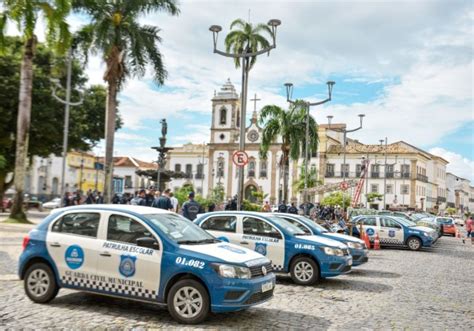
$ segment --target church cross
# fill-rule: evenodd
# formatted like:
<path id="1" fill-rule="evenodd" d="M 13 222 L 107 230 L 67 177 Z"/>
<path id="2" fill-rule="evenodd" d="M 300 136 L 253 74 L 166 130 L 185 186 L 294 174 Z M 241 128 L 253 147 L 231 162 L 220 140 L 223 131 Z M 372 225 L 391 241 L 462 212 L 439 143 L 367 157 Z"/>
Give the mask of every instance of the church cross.
<path id="1" fill-rule="evenodd" d="M 254 112 L 256 112 L 257 102 L 257 101 L 261 101 L 262 100 L 257 98 L 257 94 L 255 92 L 254 99 L 251 99 L 249 100 L 254 102 Z"/>

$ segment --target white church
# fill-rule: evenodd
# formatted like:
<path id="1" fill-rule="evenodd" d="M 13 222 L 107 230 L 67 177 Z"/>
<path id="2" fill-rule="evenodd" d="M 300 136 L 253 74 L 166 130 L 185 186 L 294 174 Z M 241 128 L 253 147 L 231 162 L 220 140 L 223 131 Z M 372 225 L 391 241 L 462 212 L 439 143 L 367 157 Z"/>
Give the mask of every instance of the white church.
<path id="1" fill-rule="evenodd" d="M 447 161 L 402 141 L 391 143 L 386 147 L 378 144 L 368 145 L 349 139 L 346 144 L 346 164 L 343 164 L 342 146 L 343 134 L 332 130 L 345 128 L 345 124 L 319 124 L 318 129 L 320 141 L 318 153 L 312 155 L 309 165 L 317 171 L 319 180 L 328 190 L 318 190 L 311 194 L 311 200 L 316 203 L 342 182 L 343 171 L 347 180 L 355 184 L 360 176 L 362 160 L 369 159 L 369 169 L 368 180 L 363 185 L 360 203 L 372 208 L 383 209 L 383 201 L 368 202 L 364 195 L 369 192 L 386 194 L 385 202 L 387 207 L 416 208 L 426 210 L 444 210 L 447 204 L 446 169 Z M 229 79 L 212 98 L 212 117 L 210 141 L 207 145 L 190 143 L 170 150 L 166 167 L 172 170 L 185 172 L 187 176 L 183 179 L 175 179 L 167 185 L 174 191 L 187 182 L 193 185 L 198 193 L 206 197 L 214 187 L 222 184 L 227 198 L 237 195 L 238 169 L 232 162 L 232 156 L 239 148 L 240 98 Z M 259 157 L 262 128 L 257 125 L 258 113 L 254 110 L 250 117 L 245 136 L 246 141 L 245 150 L 249 157 L 249 162 L 244 168 L 244 199 L 253 200 L 252 191 L 261 190 L 271 204 L 277 204 L 282 200 L 283 184 L 283 173 L 280 168 L 281 146 L 278 140 L 271 146 L 265 160 Z M 293 183 L 299 179 L 302 159 L 289 163 L 289 183 L 288 202 L 302 203 L 302 193 L 295 189 Z M 347 192 L 353 193 L 355 189 L 354 184 Z"/>

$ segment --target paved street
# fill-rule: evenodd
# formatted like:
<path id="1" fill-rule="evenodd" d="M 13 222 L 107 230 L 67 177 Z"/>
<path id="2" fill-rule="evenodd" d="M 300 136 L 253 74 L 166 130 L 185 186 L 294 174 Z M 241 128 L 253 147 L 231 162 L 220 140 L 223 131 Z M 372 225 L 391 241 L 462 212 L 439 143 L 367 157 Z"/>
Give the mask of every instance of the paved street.
<path id="1" fill-rule="evenodd" d="M 262 328 L 297 329 L 406 329 L 474 329 L 474 246 L 461 244 L 460 239 L 443 237 L 433 249 L 418 252 L 385 249 L 371 252 L 370 263 L 356 269 L 349 275 L 325 280 L 315 287 L 302 287 L 294 285 L 286 278 L 279 279 L 274 299 L 267 303 L 247 311 L 212 316 L 201 328 L 216 328 L 227 327 L 258 329 Z M 18 255 L 20 254 L 22 236 L 33 226 L 0 224 L 0 326 L 19 328 L 25 327 L 44 328 L 51 327 L 62 328 L 123 327 L 150 328 L 179 327 L 163 307 L 131 301 L 121 300 L 66 290 L 61 290 L 57 298 L 47 305 L 34 304 L 24 295 L 22 283 L 15 276 Z"/>

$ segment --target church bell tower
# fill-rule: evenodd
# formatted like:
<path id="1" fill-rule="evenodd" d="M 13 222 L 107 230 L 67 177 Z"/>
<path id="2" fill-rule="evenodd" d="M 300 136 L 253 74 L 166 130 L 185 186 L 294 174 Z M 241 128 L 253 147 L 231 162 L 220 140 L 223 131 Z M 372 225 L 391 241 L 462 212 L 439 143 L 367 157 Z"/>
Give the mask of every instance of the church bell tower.
<path id="1" fill-rule="evenodd" d="M 238 138 L 240 119 L 240 100 L 234 86 L 228 78 L 226 83 L 221 87 L 220 91 L 216 93 L 212 99 L 212 119 L 210 143 L 213 144 L 232 144 L 238 142 Z"/>

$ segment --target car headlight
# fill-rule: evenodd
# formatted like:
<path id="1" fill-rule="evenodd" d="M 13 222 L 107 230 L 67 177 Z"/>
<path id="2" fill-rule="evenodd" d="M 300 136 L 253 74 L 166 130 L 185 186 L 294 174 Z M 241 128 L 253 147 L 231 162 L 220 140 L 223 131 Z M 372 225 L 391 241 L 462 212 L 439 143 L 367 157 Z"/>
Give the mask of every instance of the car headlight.
<path id="1" fill-rule="evenodd" d="M 329 255 L 342 256 L 344 255 L 342 250 L 337 248 L 325 247 L 321 247 L 321 248 L 325 254 Z"/>
<path id="2" fill-rule="evenodd" d="M 216 272 L 222 277 L 227 278 L 251 279 L 251 273 L 249 268 L 224 264 L 216 264 L 215 267 Z"/>
<path id="3" fill-rule="evenodd" d="M 363 249 L 364 247 L 365 246 L 360 243 L 354 242 L 349 242 L 345 243 L 349 248 L 356 249 Z"/>

